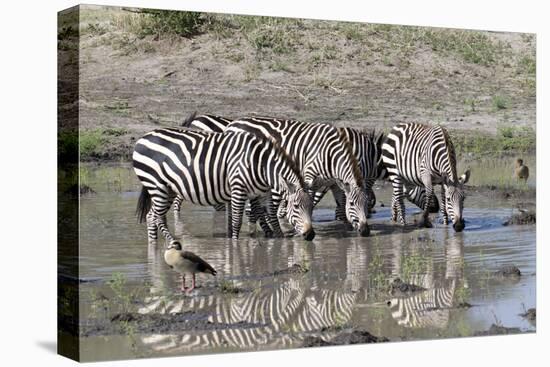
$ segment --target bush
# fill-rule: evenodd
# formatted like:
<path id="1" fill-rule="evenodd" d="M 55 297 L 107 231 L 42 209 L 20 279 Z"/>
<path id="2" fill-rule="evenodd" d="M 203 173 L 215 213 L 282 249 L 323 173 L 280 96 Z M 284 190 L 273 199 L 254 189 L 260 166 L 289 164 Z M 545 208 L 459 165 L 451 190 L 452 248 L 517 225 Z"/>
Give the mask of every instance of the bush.
<path id="1" fill-rule="evenodd" d="M 190 37 L 200 33 L 202 24 L 206 21 L 206 15 L 198 12 L 173 11 L 167 10 L 160 10 L 144 9 L 140 12 L 149 16 L 149 22 L 143 22 L 141 32 L 144 35 L 162 35 L 166 34 L 171 35 L 176 35 L 184 37 Z"/>
<path id="2" fill-rule="evenodd" d="M 504 97 L 499 95 L 495 95 L 492 99 L 492 102 L 494 110 L 496 111 L 500 110 L 505 109 L 507 108 L 509 103 L 507 99 Z"/>
<path id="3" fill-rule="evenodd" d="M 85 131 L 80 132 L 79 140 L 80 156 L 89 156 L 98 154 L 100 149 L 105 142 L 105 139 L 103 135 L 103 130 L 100 129 Z"/>
<path id="4" fill-rule="evenodd" d="M 450 131 L 451 138 L 456 150 L 457 154 L 462 155 L 466 153 L 470 153 L 497 156 L 503 153 L 507 154 L 518 153 L 534 153 L 536 146 L 536 138 L 535 131 L 528 127 L 522 127 L 504 126 L 498 128 L 496 135 L 486 134 L 481 133 L 477 134 L 470 134 L 459 131 Z"/>

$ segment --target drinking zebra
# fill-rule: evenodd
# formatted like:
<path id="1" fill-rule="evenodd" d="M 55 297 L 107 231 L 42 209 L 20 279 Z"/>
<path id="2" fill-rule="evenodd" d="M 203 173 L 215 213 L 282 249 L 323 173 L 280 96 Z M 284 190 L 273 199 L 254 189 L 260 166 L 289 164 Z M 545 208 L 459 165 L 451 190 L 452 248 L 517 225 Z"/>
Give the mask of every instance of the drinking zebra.
<path id="1" fill-rule="evenodd" d="M 138 140 L 133 153 L 133 164 L 135 172 L 143 186 L 138 202 L 137 213 L 141 222 L 147 218 L 149 238 L 156 239 L 158 229 L 170 243 L 176 242 L 167 227 L 165 216 L 176 194 L 196 204 L 205 205 L 230 204 L 231 209 L 228 213 L 228 237 L 238 238 L 241 225 L 245 201 L 249 198 L 255 199 L 273 189 L 287 194 L 289 202 L 287 219 L 306 240 L 312 240 L 315 234 L 311 222 L 312 203 L 310 197 L 304 190 L 303 179 L 294 163 L 276 143 L 255 135 L 231 131 L 223 133 L 210 133 L 186 129 L 166 128 L 152 131 Z"/>
<path id="2" fill-rule="evenodd" d="M 183 127 L 200 130 L 208 132 L 223 132 L 225 128 L 232 120 L 221 116 L 213 115 L 204 115 L 196 116 L 196 112 L 194 112 L 182 122 L 181 126 Z M 267 215 L 265 208 L 266 207 L 258 202 L 253 202 L 254 205 L 247 209 L 247 213 L 250 225 L 255 226 L 258 221 L 266 237 L 273 237 L 273 232 L 266 221 Z M 177 219 L 181 210 L 181 205 L 184 199 L 180 196 L 176 196 L 174 200 L 174 213 Z M 216 211 L 225 211 L 225 205 L 215 205 L 214 207 Z"/>
<path id="3" fill-rule="evenodd" d="M 468 169 L 461 177 L 457 175 L 455 150 L 446 130 L 439 126 L 430 126 L 414 123 L 403 123 L 395 126 L 388 135 L 382 147 L 382 158 L 393 186 L 392 206 L 397 212 L 397 217 L 401 223 L 405 225 L 404 186 L 419 186 L 425 188 L 425 195 L 429 200 L 425 200 L 421 225 L 428 227 L 432 227 L 428 217 L 431 200 L 434 192 L 433 185 L 441 184 L 441 209 L 444 224 L 448 224 L 448 216 L 450 216 L 455 231 L 459 232 L 464 229 L 463 209 L 464 195 L 463 185 L 468 181 L 470 173 Z"/>
<path id="4" fill-rule="evenodd" d="M 328 124 L 312 123 L 307 123 L 294 120 L 286 120 L 267 117 L 250 117 L 234 120 L 224 131 L 241 131 L 254 132 L 277 142 L 287 152 L 297 165 L 304 178 L 305 184 L 311 193 L 336 184 L 343 190 L 346 198 L 345 203 L 346 220 L 363 236 L 368 236 L 370 232 L 366 217 L 367 197 L 363 189 L 363 178 L 358 164 L 346 135 L 338 129 Z M 277 192 L 273 192 L 272 198 L 269 223 L 277 234 L 280 230 L 278 220 L 275 211 L 283 197 Z"/>
<path id="5" fill-rule="evenodd" d="M 366 131 L 348 127 L 338 129 L 345 135 L 351 146 L 352 152 L 358 163 L 364 183 L 364 187 L 368 200 L 368 212 L 372 210 L 376 202 L 376 198 L 374 193 L 372 187 L 377 178 L 384 176 L 385 171 L 382 165 L 378 164 L 381 157 L 381 146 L 384 138 L 383 134 L 372 131 Z M 343 191 L 335 183 L 332 186 L 324 188 L 316 192 L 313 198 L 313 205 L 316 206 L 322 199 L 328 190 L 332 191 L 336 203 L 335 220 L 345 220 L 345 196 Z"/>

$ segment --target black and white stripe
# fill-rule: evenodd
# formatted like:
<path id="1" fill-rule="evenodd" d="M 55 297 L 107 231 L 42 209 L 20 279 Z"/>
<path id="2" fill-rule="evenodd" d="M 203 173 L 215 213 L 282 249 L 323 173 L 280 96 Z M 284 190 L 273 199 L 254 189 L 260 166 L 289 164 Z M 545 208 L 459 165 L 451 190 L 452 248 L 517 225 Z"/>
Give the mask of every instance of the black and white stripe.
<path id="1" fill-rule="evenodd" d="M 165 216 L 176 194 L 196 204 L 211 206 L 226 203 L 231 204 L 231 209 L 228 213 L 228 237 L 238 238 L 241 225 L 245 202 L 248 198 L 256 200 L 260 196 L 265 195 L 274 189 L 281 192 L 285 192 L 292 203 L 292 209 L 288 216 L 289 221 L 308 241 L 315 235 L 311 223 L 312 204 L 309 195 L 304 191 L 303 180 L 294 163 L 277 144 L 262 137 L 251 134 L 233 131 L 221 133 L 210 133 L 187 129 L 166 128 L 152 131 L 137 141 L 133 155 L 133 164 L 135 172 L 144 187 L 138 202 L 138 213 L 141 221 L 147 216 L 149 237 L 154 239 L 158 228 L 170 243 L 175 241 L 167 228 Z"/>
<path id="2" fill-rule="evenodd" d="M 370 232 L 366 217 L 367 198 L 363 186 L 363 179 L 359 165 L 353 153 L 351 145 L 345 134 L 336 128 L 328 124 L 308 123 L 292 120 L 286 120 L 267 117 L 250 117 L 235 120 L 227 127 L 225 131 L 245 131 L 254 132 L 278 142 L 281 146 L 292 158 L 300 169 L 307 187 L 313 192 L 337 184 L 344 192 L 346 198 L 345 203 L 345 212 L 347 220 L 363 235 L 367 236 Z M 273 202 L 276 207 L 281 199 L 281 194 L 273 193 Z M 270 224 L 278 221 L 276 217 L 270 219 Z"/>
<path id="3" fill-rule="evenodd" d="M 385 173 L 383 165 L 379 165 L 381 158 L 381 145 L 385 135 L 371 131 L 361 130 L 347 127 L 339 129 L 346 137 L 350 144 L 354 155 L 357 160 L 363 178 L 364 186 L 368 201 L 368 212 L 372 211 L 377 199 L 372 188 L 376 179 L 383 177 Z M 314 207 L 322 199 L 328 190 L 331 190 L 335 199 L 337 205 L 335 215 L 336 220 L 346 220 L 345 209 L 345 196 L 343 191 L 336 185 L 324 188 L 316 192 L 313 198 Z M 284 214 L 279 211 L 279 215 Z"/>
<path id="4" fill-rule="evenodd" d="M 431 288 L 413 295 L 392 298 L 388 303 L 392 317 L 401 326 L 412 328 L 444 328 L 448 325 L 450 309 L 453 305 L 456 286 L 456 279 L 449 279 L 447 286 Z"/>
<path id="5" fill-rule="evenodd" d="M 306 337 L 313 336 L 329 339 L 337 334 L 336 328 L 349 323 L 352 317 L 358 293 L 330 290 L 312 290 L 303 280 L 291 279 L 273 287 L 266 287 L 254 292 L 247 292 L 230 297 L 218 294 L 188 298 L 171 298 L 160 296 L 151 297 L 139 311 L 143 314 L 185 314 L 191 312 L 195 315 L 203 315 L 208 318 L 205 328 L 198 327 L 192 332 L 181 335 L 163 334 L 143 337 L 142 342 L 149 348 L 156 351 L 169 352 L 193 351 L 232 348 L 248 350 L 259 348 L 275 348 L 299 346 Z"/>
<path id="6" fill-rule="evenodd" d="M 231 119 L 217 115 L 213 115 L 207 114 L 196 116 L 196 112 L 187 117 L 181 125 L 181 126 L 208 132 L 215 132 L 222 133 L 227 125 L 233 120 Z M 274 233 L 267 222 L 267 212 L 264 205 L 257 205 L 257 203 L 253 203 L 247 210 L 247 217 L 248 215 L 250 225 L 255 226 L 258 221 L 266 237 L 272 237 Z M 177 196 L 174 201 L 174 213 L 176 217 L 178 217 L 183 199 L 179 196 Z M 225 211 L 225 205 L 218 205 L 214 207 L 216 211 Z"/>
<path id="7" fill-rule="evenodd" d="M 453 228 L 458 232 L 463 230 L 465 223 L 462 215 L 464 198 L 463 184 L 467 182 L 469 175 L 469 170 L 459 178 L 457 174 L 455 150 L 445 129 L 439 126 L 430 126 L 414 123 L 403 123 L 394 127 L 388 135 L 382 147 L 382 158 L 393 186 L 392 207 L 396 207 L 398 220 L 405 225 L 404 186 L 421 186 L 426 190 L 425 194 L 428 199 L 424 203 L 422 225 L 431 227 L 428 217 L 434 184 L 441 184 L 441 209 L 444 223 L 447 224 L 449 215 L 453 223 Z"/>

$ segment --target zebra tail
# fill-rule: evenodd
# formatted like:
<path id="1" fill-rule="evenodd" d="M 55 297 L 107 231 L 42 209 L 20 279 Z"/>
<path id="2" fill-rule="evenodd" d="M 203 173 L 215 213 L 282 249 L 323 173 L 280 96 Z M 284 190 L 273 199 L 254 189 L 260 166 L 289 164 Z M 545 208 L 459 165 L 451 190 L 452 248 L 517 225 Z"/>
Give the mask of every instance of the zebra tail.
<path id="1" fill-rule="evenodd" d="M 142 190 L 139 197 L 136 210 L 136 214 L 138 218 L 139 223 L 143 223 L 146 219 L 147 215 L 151 208 L 152 203 L 150 194 L 149 193 L 145 187 L 142 187 Z"/>
<path id="2" fill-rule="evenodd" d="M 192 122 L 195 118 L 197 113 L 197 111 L 195 111 L 185 119 L 181 124 L 182 128 L 183 127 L 189 128 Z"/>

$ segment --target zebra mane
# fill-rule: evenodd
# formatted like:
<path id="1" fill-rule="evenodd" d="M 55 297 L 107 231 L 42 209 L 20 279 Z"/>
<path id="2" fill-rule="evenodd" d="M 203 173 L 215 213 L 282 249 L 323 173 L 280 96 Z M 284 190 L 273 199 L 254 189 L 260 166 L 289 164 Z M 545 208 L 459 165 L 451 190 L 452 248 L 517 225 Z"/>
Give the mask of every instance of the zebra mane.
<path id="1" fill-rule="evenodd" d="M 379 149 L 381 149 L 382 144 L 385 137 L 385 135 L 383 131 L 378 131 L 375 129 L 361 128 L 363 129 L 356 129 L 360 134 L 367 137 L 368 141 L 369 141 L 375 144 L 378 148 Z"/>
<path id="2" fill-rule="evenodd" d="M 303 177 L 299 168 L 294 160 L 282 147 L 278 141 L 272 137 L 268 137 L 258 132 L 254 129 L 255 130 L 244 130 L 243 133 L 249 134 L 260 141 L 265 143 L 273 148 L 277 153 L 281 155 L 282 159 L 287 163 L 291 170 L 297 177 L 302 188 L 306 187 Z"/>
<path id="3" fill-rule="evenodd" d="M 442 126 L 438 126 L 440 129 L 445 140 L 446 144 L 445 144 L 450 163 L 451 172 L 453 177 L 452 178 L 453 182 L 458 180 L 456 159 L 456 155 L 455 151 L 454 146 L 450 137 L 447 130 L 443 127 Z"/>
<path id="4" fill-rule="evenodd" d="M 191 124 L 195 119 L 197 112 L 198 111 L 195 111 L 187 117 L 181 124 L 180 126 L 189 128 Z"/>
<path id="5" fill-rule="evenodd" d="M 335 128 L 339 136 L 341 143 L 348 155 L 351 158 L 349 162 L 351 164 L 353 176 L 359 187 L 363 187 L 364 182 L 363 181 L 363 177 L 358 163 L 353 152 L 352 146 L 343 129 Z"/>

